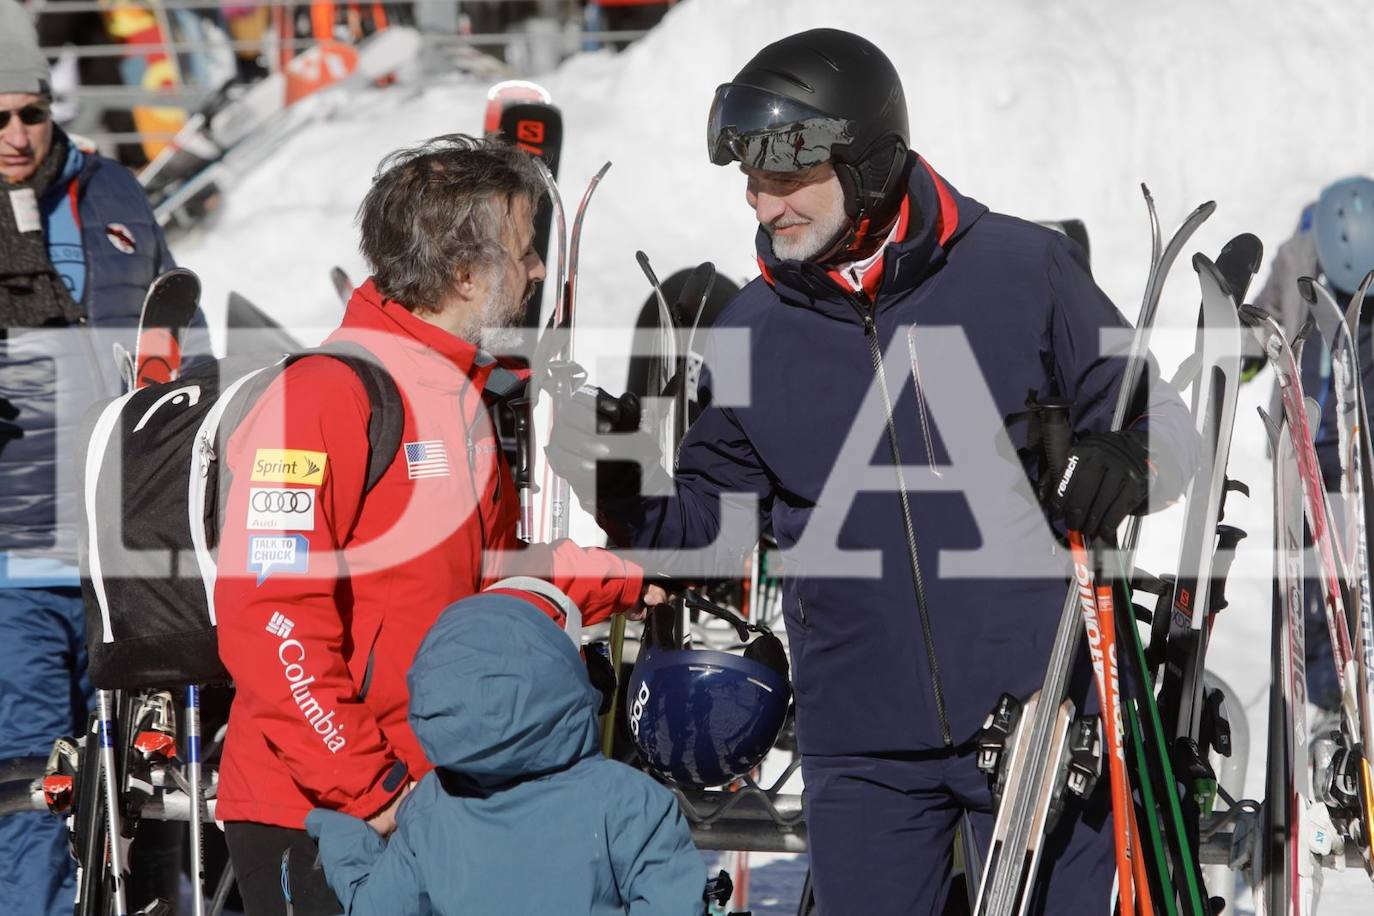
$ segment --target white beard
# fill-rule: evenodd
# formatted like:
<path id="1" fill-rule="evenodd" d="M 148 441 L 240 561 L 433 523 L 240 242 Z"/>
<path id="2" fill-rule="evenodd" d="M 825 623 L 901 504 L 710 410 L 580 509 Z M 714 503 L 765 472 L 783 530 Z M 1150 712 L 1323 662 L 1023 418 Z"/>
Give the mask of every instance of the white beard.
<path id="1" fill-rule="evenodd" d="M 837 181 L 834 185 L 831 205 L 826 214 L 805 224 L 805 229 L 800 233 L 784 238 L 775 233 L 775 226 L 764 226 L 770 236 L 774 253 L 778 259 L 803 261 L 814 258 L 824 253 L 824 249 L 837 237 L 849 220 L 844 208 L 843 191 Z"/>

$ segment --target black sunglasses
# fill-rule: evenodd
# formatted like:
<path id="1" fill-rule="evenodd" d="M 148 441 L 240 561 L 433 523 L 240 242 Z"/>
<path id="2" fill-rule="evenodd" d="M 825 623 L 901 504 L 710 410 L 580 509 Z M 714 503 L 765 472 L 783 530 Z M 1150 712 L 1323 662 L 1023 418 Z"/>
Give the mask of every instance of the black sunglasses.
<path id="1" fill-rule="evenodd" d="M 46 105 L 34 103 L 24 106 L 17 110 L 0 110 L 0 131 L 8 127 L 12 115 L 17 115 L 23 124 L 33 126 L 47 122 L 51 116 L 51 109 Z"/>

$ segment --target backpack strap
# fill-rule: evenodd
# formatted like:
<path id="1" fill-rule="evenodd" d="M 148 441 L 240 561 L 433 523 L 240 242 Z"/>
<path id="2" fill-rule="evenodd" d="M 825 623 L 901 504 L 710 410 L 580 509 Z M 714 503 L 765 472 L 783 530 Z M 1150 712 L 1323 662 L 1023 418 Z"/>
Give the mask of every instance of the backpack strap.
<path id="1" fill-rule="evenodd" d="M 371 492 L 394 460 L 401 446 L 405 416 L 405 408 L 400 392 L 390 374 L 381 364 L 377 357 L 361 345 L 347 341 L 338 341 L 323 347 L 289 356 L 282 361 L 282 369 L 298 360 L 313 356 L 328 356 L 349 366 L 357 376 L 367 395 L 370 406 L 368 425 L 369 455 L 364 493 Z"/>

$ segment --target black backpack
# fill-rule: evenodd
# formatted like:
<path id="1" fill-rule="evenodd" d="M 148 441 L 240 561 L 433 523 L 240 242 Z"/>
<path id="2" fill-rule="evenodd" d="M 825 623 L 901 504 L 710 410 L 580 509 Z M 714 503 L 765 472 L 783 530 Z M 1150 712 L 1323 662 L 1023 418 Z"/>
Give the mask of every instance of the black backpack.
<path id="1" fill-rule="evenodd" d="M 344 343 L 290 355 L 268 367 L 223 359 L 192 366 L 173 382 L 141 388 L 109 402 L 89 416 L 81 480 L 80 556 L 91 684 L 98 689 L 169 687 L 230 681 L 218 655 L 214 603 L 217 543 L 230 474 L 218 459 L 233 431 L 273 380 L 290 364 L 309 356 L 327 356 L 347 364 L 362 382 L 372 406 L 368 426 L 369 454 L 365 493 L 373 488 L 392 462 L 401 444 L 405 408 L 394 380 L 363 347 Z"/>

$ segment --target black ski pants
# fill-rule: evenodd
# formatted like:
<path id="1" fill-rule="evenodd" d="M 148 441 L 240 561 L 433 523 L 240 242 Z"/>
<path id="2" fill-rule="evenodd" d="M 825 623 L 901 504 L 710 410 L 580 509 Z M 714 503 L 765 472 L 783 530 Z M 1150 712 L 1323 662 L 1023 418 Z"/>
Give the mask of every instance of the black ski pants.
<path id="1" fill-rule="evenodd" d="M 238 888 L 248 916 L 334 916 L 343 912 L 343 908 L 327 884 L 316 844 L 305 831 L 245 822 L 227 822 L 225 826 L 225 836 Z"/>
<path id="2" fill-rule="evenodd" d="M 823 916 L 922 916 L 942 914 L 952 883 L 953 841 L 963 813 L 969 813 L 979 850 L 985 856 L 995 817 L 986 777 L 977 770 L 972 744 L 955 750 L 874 756 L 803 756 L 802 768 L 805 785 L 804 805 L 811 868 L 818 912 Z M 1044 848 L 1033 914 L 1110 914 L 1116 869 L 1106 773 L 1086 806 L 1069 806 Z"/>

